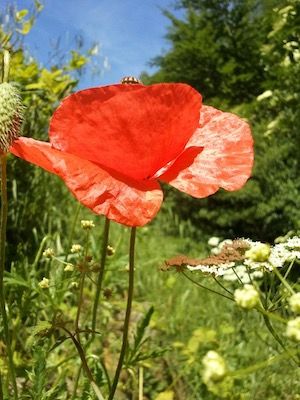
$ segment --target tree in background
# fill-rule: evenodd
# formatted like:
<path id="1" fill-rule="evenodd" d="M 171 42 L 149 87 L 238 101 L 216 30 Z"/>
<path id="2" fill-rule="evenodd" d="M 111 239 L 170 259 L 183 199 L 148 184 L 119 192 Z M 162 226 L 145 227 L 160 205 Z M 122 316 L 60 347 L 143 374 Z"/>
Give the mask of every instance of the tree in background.
<path id="1" fill-rule="evenodd" d="M 152 76 L 143 75 L 144 82 L 175 81 L 187 82 L 197 88 L 204 96 L 204 102 L 217 106 L 221 105 L 249 119 L 253 127 L 256 146 L 256 156 L 253 176 L 244 189 L 233 194 L 222 191 L 212 197 L 202 200 L 192 200 L 172 192 L 167 194 L 174 204 L 173 211 L 181 216 L 192 221 L 196 232 L 212 235 L 250 236 L 263 240 L 271 240 L 292 229 L 300 229 L 299 192 L 300 185 L 299 170 L 299 92 L 299 29 L 299 0 L 274 1 L 236 0 L 232 1 L 182 0 L 177 4 L 185 10 L 185 16 L 183 20 L 176 18 L 169 12 L 164 12 L 172 23 L 166 38 L 171 42 L 171 49 L 165 54 L 152 60 L 159 70 Z"/>

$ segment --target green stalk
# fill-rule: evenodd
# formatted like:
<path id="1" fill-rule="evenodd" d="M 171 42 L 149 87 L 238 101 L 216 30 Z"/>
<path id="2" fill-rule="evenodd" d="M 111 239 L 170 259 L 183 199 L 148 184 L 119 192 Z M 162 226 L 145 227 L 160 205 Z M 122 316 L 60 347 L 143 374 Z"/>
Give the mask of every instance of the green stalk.
<path id="1" fill-rule="evenodd" d="M 6 157 L 6 154 L 1 156 L 1 211 L 0 234 L 0 300 L 0 305 L 2 317 L 4 332 L 5 343 L 8 357 L 8 363 L 9 373 L 13 388 L 14 392 L 14 399 L 18 400 L 18 391 L 17 387 L 15 370 L 13 360 L 13 356 L 7 316 L 5 302 L 4 276 L 5 264 L 5 252 L 6 236 L 7 216 L 8 212 L 7 193 Z"/>
<path id="2" fill-rule="evenodd" d="M 65 262 L 69 261 L 68 260 L 69 253 L 73 239 L 76 225 L 77 223 L 78 218 L 81 207 L 81 203 L 79 201 L 78 203 L 73 220 L 71 228 L 71 231 L 69 237 L 67 248 L 67 250 L 65 258 Z"/>
<path id="3" fill-rule="evenodd" d="M 264 368 L 266 368 L 273 364 L 289 358 L 291 354 L 296 357 L 297 352 L 298 351 L 293 349 L 288 352 L 290 353 L 285 353 L 275 356 L 272 357 L 267 360 L 257 363 L 249 367 L 234 371 L 228 373 L 229 376 L 240 378 L 242 376 L 247 376 L 252 373 Z"/>
<path id="4" fill-rule="evenodd" d="M 187 274 L 183 271 L 181 271 L 181 274 L 186 278 L 197 286 L 201 288 L 209 291 L 213 293 L 228 299 L 232 301 L 234 301 L 234 299 L 233 298 L 226 295 L 222 293 L 216 291 L 203 285 L 199 283 L 193 279 Z"/>
<path id="5" fill-rule="evenodd" d="M 82 363 L 82 367 L 84 370 L 98 399 L 99 400 L 104 400 L 104 398 L 101 392 L 99 387 L 96 384 L 90 369 L 87 363 L 84 351 L 80 343 L 76 338 L 68 329 L 63 326 L 59 327 L 62 329 L 68 334 L 76 348 L 80 357 Z"/>
<path id="6" fill-rule="evenodd" d="M 101 292 L 104 275 L 106 261 L 107 251 L 108 241 L 109 235 L 110 221 L 107 217 L 105 220 L 103 234 L 102 245 L 102 249 L 100 265 L 100 269 L 97 280 L 97 286 L 94 303 L 93 307 L 92 320 L 92 333 L 94 338 L 96 328 L 97 318 L 97 311 L 99 304 L 99 300 Z"/>
<path id="7" fill-rule="evenodd" d="M 80 334 L 79 323 L 82 306 L 83 300 L 83 294 L 85 279 L 87 266 L 86 265 L 86 260 L 88 255 L 89 243 L 89 232 L 87 229 L 86 234 L 86 240 L 85 249 L 83 257 L 84 269 L 81 273 L 80 279 L 79 290 L 79 295 L 77 311 L 75 323 L 75 330 L 77 339 L 80 344 Z"/>
<path id="8" fill-rule="evenodd" d="M 85 280 L 85 272 L 82 272 L 81 274 L 79 286 L 79 297 L 77 310 L 75 322 L 75 331 L 78 342 L 80 342 L 80 334 L 79 321 L 82 307 L 83 297 L 83 292 Z"/>
<path id="9" fill-rule="evenodd" d="M 113 400 L 118 383 L 126 351 L 127 347 L 128 336 L 130 319 L 132 305 L 134 284 L 134 255 L 135 245 L 136 231 L 136 227 L 132 227 L 131 232 L 130 240 L 129 259 L 129 277 L 128 294 L 126 311 L 123 330 L 123 334 L 122 345 L 120 353 L 119 359 L 114 378 L 112 386 L 108 400 Z"/>
<path id="10" fill-rule="evenodd" d="M 292 287 L 291 287 L 287 281 L 281 274 L 276 267 L 272 265 L 272 267 L 273 271 L 278 278 L 285 287 L 291 294 L 291 295 L 295 294 L 295 292 Z"/>

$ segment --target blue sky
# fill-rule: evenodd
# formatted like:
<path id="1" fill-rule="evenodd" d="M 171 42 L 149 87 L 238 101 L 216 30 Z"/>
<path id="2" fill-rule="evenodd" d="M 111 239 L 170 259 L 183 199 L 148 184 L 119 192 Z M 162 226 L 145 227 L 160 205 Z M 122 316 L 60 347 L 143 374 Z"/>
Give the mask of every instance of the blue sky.
<path id="1" fill-rule="evenodd" d="M 25 37 L 25 44 L 28 48 L 30 53 L 47 66 L 49 66 L 49 55 L 53 53 L 54 43 L 60 37 L 60 46 L 63 54 L 74 47 L 74 36 L 81 35 L 84 39 L 85 45 L 89 46 L 95 42 L 99 42 L 99 54 L 94 60 L 100 72 L 94 77 L 90 70 L 81 78 L 80 87 L 85 87 L 118 82 L 121 77 L 128 75 L 138 76 L 142 71 L 154 72 L 147 63 L 154 57 L 163 53 L 170 46 L 164 37 L 170 22 L 162 13 L 161 8 L 173 10 L 176 15 L 180 14 L 179 10 L 175 12 L 173 6 L 175 0 L 43 0 L 44 8 L 30 34 Z M 31 7 L 33 0 L 20 0 L 14 2 L 19 9 Z M 1 0 L 2 7 L 6 3 L 12 4 L 12 0 Z"/>

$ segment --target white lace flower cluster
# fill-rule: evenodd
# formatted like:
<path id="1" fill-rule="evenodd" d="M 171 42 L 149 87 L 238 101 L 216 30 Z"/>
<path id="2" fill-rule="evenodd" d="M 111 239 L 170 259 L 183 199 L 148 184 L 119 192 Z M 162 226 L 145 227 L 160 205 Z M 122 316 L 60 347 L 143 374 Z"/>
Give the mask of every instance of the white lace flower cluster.
<path id="1" fill-rule="evenodd" d="M 245 259 L 244 264 L 252 269 L 263 268 L 267 270 L 272 271 L 274 267 L 279 268 L 283 267 L 286 263 L 291 262 L 297 259 L 300 260 L 300 237 L 295 236 L 295 237 L 290 238 L 285 242 L 276 244 L 270 248 L 270 254 L 268 258 L 264 262 L 255 261 L 250 257 Z M 253 242 L 248 239 L 247 240 L 252 247 L 262 242 Z"/>
<path id="2" fill-rule="evenodd" d="M 211 262 L 207 264 L 207 261 L 195 266 L 186 266 L 190 271 L 199 271 L 206 274 L 210 274 L 216 277 L 222 277 L 222 279 L 229 281 L 238 281 L 244 284 L 251 283 L 252 280 L 257 280 L 263 277 L 264 272 L 270 272 L 275 268 L 280 268 L 293 261 L 300 260 L 300 237 L 295 236 L 273 246 L 257 241 L 253 241 L 249 239 L 240 239 L 241 243 L 249 247 L 244 251 L 244 255 L 238 260 L 230 260 L 230 256 L 227 261 L 225 257 L 218 259 L 218 255 L 221 255 L 226 246 L 233 246 L 236 241 L 228 240 L 221 241 L 220 238 L 214 237 L 210 238 L 208 242 L 212 249 L 211 250 L 212 255 L 211 260 L 216 259 L 216 263 Z"/>

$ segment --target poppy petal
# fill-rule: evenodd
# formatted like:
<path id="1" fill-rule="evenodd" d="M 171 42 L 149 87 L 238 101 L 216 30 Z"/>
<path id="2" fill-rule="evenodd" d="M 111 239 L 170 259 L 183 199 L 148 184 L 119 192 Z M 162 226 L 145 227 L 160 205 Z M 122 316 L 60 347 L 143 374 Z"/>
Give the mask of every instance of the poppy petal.
<path id="1" fill-rule="evenodd" d="M 126 173 L 127 177 L 137 180 L 146 179 L 154 175 L 160 169 L 181 154 L 193 133 L 199 125 L 199 116 L 201 105 L 201 96 L 195 89 L 185 84 L 157 84 L 148 86 L 138 85 L 116 85 L 83 90 L 71 95 L 64 100 L 54 114 L 50 124 L 50 141 L 56 149 L 73 154 L 98 164 L 106 169 L 111 169 L 120 173 Z"/>
<path id="2" fill-rule="evenodd" d="M 132 181 L 123 182 L 119 176 L 113 176 L 95 164 L 91 162 L 58 150 L 52 148 L 50 144 L 27 138 L 19 138 L 10 149 L 13 154 L 37 165 L 57 175 L 64 180 L 67 186 L 76 198 L 83 204 L 98 214 L 104 214 L 110 219 L 125 225 L 132 226 L 142 226 L 152 220 L 159 210 L 163 199 L 163 194 L 158 183 L 153 181 L 139 183 Z"/>
<path id="3" fill-rule="evenodd" d="M 159 178 L 180 190 L 198 198 L 206 197 L 216 192 L 220 187 L 230 191 L 237 190 L 242 187 L 250 176 L 253 164 L 253 141 L 249 125 L 245 121 L 233 114 L 221 112 L 221 111 L 209 106 L 202 106 L 201 111 L 200 126 L 191 138 L 187 146 L 203 146 L 203 150 L 199 155 L 195 157 L 193 164 L 179 172 L 171 168 Z"/>

